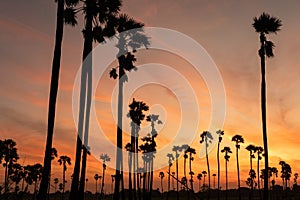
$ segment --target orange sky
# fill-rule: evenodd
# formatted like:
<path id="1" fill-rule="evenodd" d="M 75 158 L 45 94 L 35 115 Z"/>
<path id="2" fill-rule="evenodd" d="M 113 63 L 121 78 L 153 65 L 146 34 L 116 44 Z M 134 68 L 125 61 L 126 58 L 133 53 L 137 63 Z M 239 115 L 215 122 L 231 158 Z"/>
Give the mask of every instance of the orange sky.
<path id="1" fill-rule="evenodd" d="M 243 187 L 249 168 L 248 152 L 244 148 L 249 144 L 262 145 L 260 113 L 260 71 L 257 50 L 259 46 L 258 37 L 251 25 L 253 17 L 265 11 L 281 19 L 283 23 L 282 32 L 270 37 L 275 44 L 275 57 L 267 60 L 268 131 L 269 137 L 270 165 L 278 167 L 278 162 L 283 159 L 292 166 L 293 173 L 300 171 L 299 146 L 299 105 L 300 95 L 296 92 L 300 86 L 299 75 L 300 51 L 298 45 L 300 31 L 298 23 L 300 3 L 296 1 L 238 1 L 220 1 L 216 3 L 209 1 L 166 1 L 132 0 L 123 2 L 124 6 L 123 11 L 142 21 L 148 26 L 155 26 L 173 29 L 192 37 L 204 47 L 217 65 L 222 77 L 226 91 L 226 117 L 224 127 L 225 135 L 221 146 L 228 145 L 234 149 L 231 137 L 238 133 L 243 135 L 246 142 L 241 148 L 240 160 L 241 164 L 241 178 Z M 20 3 L 17 7 L 11 2 L 4 2 L 0 13 L 0 40 L 1 44 L 0 55 L 2 69 L 0 76 L 0 133 L 1 139 L 12 138 L 17 142 L 21 159 L 20 163 L 29 164 L 42 161 L 46 130 L 48 93 L 53 51 L 53 39 L 55 27 L 56 3 L 32 0 Z M 66 27 L 64 37 L 61 75 L 57 109 L 56 127 L 54 139 L 54 144 L 60 155 L 67 154 L 73 159 L 75 147 L 76 129 L 72 114 L 72 94 L 74 80 L 81 63 L 82 43 L 81 29 L 82 23 L 77 28 Z M 211 106 L 208 91 L 202 77 L 195 74 L 192 67 L 184 60 L 165 52 L 149 50 L 139 52 L 137 65 L 155 62 L 169 66 L 183 74 L 195 90 L 200 108 L 199 134 L 208 127 Z M 178 121 L 180 117 L 180 108 L 176 99 L 169 89 L 156 85 L 140 87 L 133 95 L 151 106 L 157 104 L 163 105 L 154 107 L 153 110 L 160 113 L 165 122 L 157 139 L 159 149 L 170 143 L 169 139 L 178 128 Z M 113 142 L 116 128 L 110 110 L 111 94 L 116 82 L 103 76 L 98 87 L 95 98 L 98 119 L 105 132 Z M 94 190 L 93 174 L 102 172 L 101 163 L 90 155 L 88 166 L 89 189 Z M 230 187 L 236 187 L 236 174 L 235 157 L 232 156 L 229 163 L 230 179 Z M 196 173 L 206 170 L 205 160 L 197 158 L 194 163 Z M 215 148 L 210 155 L 212 173 L 216 173 Z M 59 165 L 54 160 L 53 177 L 61 177 Z M 192 146 L 199 152 L 200 145 L 198 136 Z M 165 77 L 170 84 L 175 83 L 174 77 Z M 221 159 L 222 179 L 223 184 L 224 163 Z M 67 172 L 69 178 L 73 170 L 71 165 Z M 144 124 L 144 133 L 150 130 L 148 125 Z M 137 71 L 132 74 L 132 79 L 139 75 Z M 114 150 L 108 150 L 109 154 L 114 157 Z M 152 74 L 155 79 L 160 74 Z M 2 179 L 3 173 L 0 173 L 0 183 Z M 110 185 L 106 188 L 110 192 Z M 109 176 L 106 182 L 110 183 Z M 110 169 L 108 175 L 113 173 Z M 182 89 L 178 84 L 178 90 Z"/>

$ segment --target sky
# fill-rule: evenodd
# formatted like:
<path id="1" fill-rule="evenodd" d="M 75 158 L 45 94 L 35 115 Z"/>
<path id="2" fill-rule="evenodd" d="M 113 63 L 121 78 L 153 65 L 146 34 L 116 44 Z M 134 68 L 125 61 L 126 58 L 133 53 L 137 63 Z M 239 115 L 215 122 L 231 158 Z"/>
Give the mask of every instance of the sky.
<path id="1" fill-rule="evenodd" d="M 226 97 L 226 115 L 223 127 L 213 127 L 212 132 L 222 128 L 225 132 L 222 146 L 230 146 L 235 154 L 235 148 L 230 139 L 236 134 L 242 134 L 246 143 L 241 145 L 240 158 L 242 187 L 244 186 L 249 169 L 249 157 L 245 147 L 249 144 L 262 146 L 260 102 L 260 64 L 257 52 L 259 45 L 259 38 L 252 26 L 253 18 L 265 11 L 281 19 L 283 24 L 282 29 L 278 34 L 268 36 L 275 44 L 274 58 L 267 60 L 267 120 L 269 143 L 270 165 L 279 168 L 278 161 L 283 160 L 291 165 L 293 173 L 300 171 L 299 146 L 299 105 L 300 95 L 297 91 L 300 86 L 299 69 L 300 58 L 299 39 L 299 14 L 300 4 L 297 0 L 279 1 L 236 1 L 230 0 L 222 1 L 190 0 L 182 1 L 124 0 L 122 11 L 140 21 L 144 22 L 146 27 L 159 27 L 171 29 L 182 33 L 194 39 L 206 50 L 218 68 L 223 81 Z M 0 85 L 0 139 L 13 138 L 17 143 L 21 164 L 42 163 L 46 136 L 48 96 L 53 53 L 56 13 L 56 4 L 52 1 L 27 0 L 14 2 L 4 1 L 0 9 L 0 58 L 1 62 Z M 184 77 L 192 87 L 199 106 L 199 113 L 190 108 L 186 112 L 191 116 L 199 114 L 200 120 L 196 121 L 199 127 L 191 131 L 189 125 L 195 122 L 188 119 L 183 132 L 190 138 L 196 134 L 191 146 L 198 152 L 201 148 L 199 134 L 209 128 L 210 119 L 212 114 L 209 87 L 204 80 L 186 60 L 171 53 L 150 49 L 139 51 L 136 55 L 138 59 L 136 64 L 141 69 L 129 75 L 129 82 L 125 84 L 125 90 L 139 78 L 160 82 L 164 80 L 167 86 L 156 84 L 144 85 L 129 94 L 125 102 L 130 102 L 133 97 L 146 102 L 151 107 L 150 112 L 159 114 L 164 124 L 157 127 L 159 134 L 157 139 L 158 151 L 171 151 L 166 147 L 173 144 L 174 135 L 181 125 L 183 112 L 180 106 L 180 100 L 175 94 L 187 88 L 174 76 L 154 70 L 150 76 L 145 74 L 142 69 L 166 65 Z M 54 145 L 58 150 L 59 155 L 69 155 L 74 163 L 76 132 L 76 123 L 73 118 L 72 100 L 74 83 L 78 70 L 80 70 L 83 41 L 81 31 L 83 27 L 82 15 L 78 15 L 79 23 L 77 27 L 65 27 L 63 42 L 61 70 L 54 140 Z M 116 128 L 113 116 L 115 97 L 113 92 L 116 82 L 108 77 L 109 69 L 117 65 L 115 60 L 106 69 L 107 76 L 102 76 L 97 86 L 94 99 L 97 119 L 108 141 L 114 143 Z M 101 173 L 101 163 L 97 152 L 88 158 L 88 189 L 94 190 L 94 173 Z M 235 157 L 233 153 L 229 163 L 229 183 L 231 189 L 237 187 Z M 199 173 L 206 169 L 205 160 L 197 156 L 194 162 L 194 173 Z M 103 141 L 97 141 L 97 133 L 93 128 L 95 124 L 91 124 L 91 144 L 106 147 Z M 216 173 L 216 148 L 209 153 L 212 173 Z M 54 160 L 52 177 L 61 177 L 61 166 Z M 128 143 L 128 119 L 124 118 L 125 130 L 124 143 Z M 150 130 L 149 124 L 143 122 L 141 136 Z M 221 160 L 221 180 L 224 187 L 224 160 Z M 115 149 L 106 149 L 107 153 L 113 158 L 115 153 Z M 157 162 L 166 167 L 166 159 L 158 159 Z M 71 177 L 73 164 L 67 169 L 67 176 Z M 158 172 L 154 187 L 158 187 Z M 109 174 L 113 174 L 113 169 L 108 169 Z M 4 173 L 0 173 L 1 181 Z M 106 183 L 110 183 L 109 176 Z M 110 185 L 106 190 L 110 192 Z M 195 52 L 184 52 L 190 54 Z"/>

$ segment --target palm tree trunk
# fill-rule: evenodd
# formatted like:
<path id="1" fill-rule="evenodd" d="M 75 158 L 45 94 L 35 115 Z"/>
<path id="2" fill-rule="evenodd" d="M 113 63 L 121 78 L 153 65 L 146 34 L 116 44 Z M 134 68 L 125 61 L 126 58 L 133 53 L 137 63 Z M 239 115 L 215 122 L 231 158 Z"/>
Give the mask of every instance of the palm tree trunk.
<path id="1" fill-rule="evenodd" d="M 240 176 L 239 163 L 238 148 L 236 148 L 236 156 L 237 168 L 238 182 L 238 186 L 239 200 L 241 200 L 241 196 L 240 183 Z"/>
<path id="2" fill-rule="evenodd" d="M 118 56 L 119 66 L 119 70 L 118 89 L 118 115 L 117 134 L 117 142 L 116 161 L 116 173 L 115 184 L 113 200 L 119 200 L 120 194 L 120 181 L 122 180 L 121 176 L 122 162 L 123 158 L 122 153 L 122 127 L 123 107 L 123 80 L 121 80 L 121 79 L 124 74 L 124 67 L 123 69 L 125 57 L 122 53 L 123 52 L 119 52 L 119 58 Z"/>
<path id="3" fill-rule="evenodd" d="M 217 158 L 218 172 L 218 195 L 217 199 L 219 200 L 220 198 L 220 167 L 219 152 L 220 154 L 219 150 L 220 146 L 220 142 L 218 142 L 217 153 Z"/>
<path id="4" fill-rule="evenodd" d="M 206 159 L 207 163 L 208 175 L 208 198 L 207 199 L 209 200 L 210 198 L 210 168 L 208 154 L 207 144 L 208 146 L 207 142 L 207 138 L 205 138 L 206 150 Z"/>
<path id="5" fill-rule="evenodd" d="M 166 199 L 168 200 L 169 199 L 170 185 L 170 179 L 171 167 L 169 163 L 168 172 L 168 185 L 167 198 Z M 170 160 L 169 161 L 170 163 Z"/>
<path id="6" fill-rule="evenodd" d="M 103 165 L 103 173 L 102 182 L 100 194 L 100 200 L 101 200 L 103 195 L 104 186 L 105 182 L 104 184 L 105 179 L 104 181 L 105 175 L 105 169 L 106 167 L 104 163 Z"/>
<path id="7" fill-rule="evenodd" d="M 39 193 L 37 199 L 40 200 L 46 199 L 47 195 L 47 190 L 49 181 L 49 177 L 51 172 L 51 154 L 53 138 L 54 122 L 55 122 L 56 104 L 57 96 L 59 80 L 60 65 L 61 57 L 61 51 L 63 34 L 64 18 L 63 20 L 64 10 L 64 0 L 58 0 L 57 9 L 56 35 L 55 42 L 54 53 L 52 65 L 51 81 L 50 86 L 50 91 L 48 109 L 48 123 L 47 132 L 46 145 L 44 157 L 44 165 L 43 163 L 44 168 L 40 185 Z"/>
<path id="8" fill-rule="evenodd" d="M 176 175 L 177 189 L 177 200 L 179 200 L 179 184 L 178 180 L 179 182 L 178 168 L 178 158 L 177 151 L 175 152 L 176 156 Z"/>
<path id="9" fill-rule="evenodd" d="M 132 153 L 131 151 L 132 147 L 129 152 L 129 158 L 128 162 L 129 172 L 128 178 L 129 182 L 129 192 L 128 190 L 129 195 L 129 197 L 128 195 L 129 199 L 132 199 Z"/>
<path id="10" fill-rule="evenodd" d="M 65 183 L 65 166 L 66 168 L 65 163 L 63 163 L 63 181 L 62 185 L 63 183 L 62 194 L 62 200 L 64 199 Z"/>
<path id="11" fill-rule="evenodd" d="M 260 183 L 259 168 L 259 156 L 258 154 L 257 161 L 257 172 L 258 184 L 258 188 L 260 200 L 262 200 L 262 197 L 260 187 Z"/>
<path id="12" fill-rule="evenodd" d="M 266 90 L 265 71 L 265 55 L 263 50 L 264 48 L 264 39 L 265 37 L 263 33 L 262 32 L 260 36 L 261 48 L 260 54 L 261 62 L 261 79 L 262 77 L 261 84 L 261 102 L 262 122 L 263 136 L 264 150 L 265 166 L 264 183 L 264 199 L 268 200 L 268 170 L 269 166 L 268 159 L 268 148 L 267 133 L 266 114 Z"/>
<path id="13" fill-rule="evenodd" d="M 83 54 L 82 63 L 85 63 L 82 68 L 81 77 L 80 100 L 79 116 L 78 121 L 78 133 L 76 145 L 76 151 L 75 162 L 69 200 L 76 200 L 84 195 L 84 187 L 82 191 L 82 186 L 83 188 L 85 183 L 85 179 L 80 181 L 81 187 L 80 193 L 78 193 L 79 178 L 82 147 L 82 143 L 84 122 L 85 122 L 85 144 L 88 137 L 89 117 L 90 107 L 91 100 L 89 99 L 91 94 L 91 85 L 92 81 L 91 77 L 92 69 L 92 58 L 88 56 L 92 50 L 93 46 L 92 31 L 92 27 L 93 17 L 91 12 L 92 10 L 92 0 L 88 0 L 85 2 L 86 6 L 86 14 L 84 42 Z M 86 155 L 87 151 L 86 148 L 83 152 L 83 158 L 84 165 L 86 165 Z M 82 172 L 84 172 L 80 179 L 85 178 L 85 166 L 83 166 Z M 88 84 L 88 92 L 85 90 Z M 86 108 L 86 116 L 83 115 Z M 86 82 L 88 78 L 88 83 Z"/>
<path id="14" fill-rule="evenodd" d="M 8 179 L 7 181 L 8 177 L 8 162 L 6 162 L 5 165 L 5 170 L 4 185 L 4 193 L 6 194 L 8 191 Z"/>
<path id="15" fill-rule="evenodd" d="M 227 160 L 225 160 L 225 168 L 226 172 L 225 170 L 226 178 L 226 200 L 228 199 L 228 173 L 227 164 Z"/>

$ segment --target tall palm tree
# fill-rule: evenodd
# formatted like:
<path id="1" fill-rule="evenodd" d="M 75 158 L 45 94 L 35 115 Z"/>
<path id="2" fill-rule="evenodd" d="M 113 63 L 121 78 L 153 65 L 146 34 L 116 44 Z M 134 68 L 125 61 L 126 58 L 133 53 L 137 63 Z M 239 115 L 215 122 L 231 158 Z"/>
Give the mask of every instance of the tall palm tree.
<path id="1" fill-rule="evenodd" d="M 208 151 L 209 143 L 211 143 L 213 139 L 213 138 L 210 132 L 209 131 L 205 131 L 200 135 L 201 139 L 200 141 L 201 145 L 203 142 L 205 146 L 206 158 L 207 165 L 208 185 L 208 200 L 210 197 L 210 168 L 208 155 Z"/>
<path id="2" fill-rule="evenodd" d="M 164 193 L 163 186 L 163 178 L 165 177 L 164 172 L 160 172 L 159 175 L 161 182 L 161 188 L 162 198 L 162 200 L 164 195 L 162 194 Z"/>
<path id="3" fill-rule="evenodd" d="M 106 166 L 106 162 L 110 162 L 111 158 L 106 154 L 101 154 L 100 157 L 101 161 L 102 159 L 103 165 L 102 180 L 100 195 L 100 200 L 101 200 L 103 195 L 104 186 L 105 182 L 104 184 L 105 176 Z"/>
<path id="4" fill-rule="evenodd" d="M 58 161 L 59 164 L 63 166 L 62 181 L 63 186 L 62 189 L 62 200 L 63 200 L 64 196 L 65 186 L 66 179 L 65 181 L 65 174 L 67 170 L 67 164 L 70 165 L 71 165 L 71 158 L 65 155 L 62 156 L 61 155 Z"/>
<path id="5" fill-rule="evenodd" d="M 129 199 L 132 199 L 132 163 L 133 165 L 132 160 L 133 162 L 132 157 L 133 152 L 134 154 L 134 145 L 130 143 L 127 143 L 125 146 L 126 151 L 128 151 L 128 167 L 129 171 L 128 178 L 129 183 L 128 184 L 129 189 L 128 190 Z M 132 132 L 131 138 L 131 142 L 133 142 L 134 138 L 133 140 L 133 134 Z"/>
<path id="6" fill-rule="evenodd" d="M 134 69 L 138 69 L 133 65 L 136 59 L 133 53 L 129 51 L 135 52 L 138 47 L 149 45 L 148 37 L 145 36 L 142 28 L 145 24 L 140 23 L 129 17 L 125 14 L 121 14 L 118 16 L 117 25 L 115 31 L 119 33 L 133 29 L 135 29 L 134 34 L 130 33 L 126 34 L 126 32 L 119 35 L 118 42 L 116 46 L 119 50 L 118 55 L 117 54 L 119 66 L 110 70 L 110 77 L 117 79 L 118 77 L 118 114 L 117 137 L 117 151 L 116 160 L 117 158 L 116 167 L 116 177 L 115 186 L 114 199 L 118 199 L 119 191 L 119 187 L 122 174 L 124 174 L 120 170 L 123 164 L 122 145 L 122 128 L 123 106 L 123 86 L 126 81 L 128 81 L 126 71 L 130 71 Z M 120 69 L 117 74 L 117 68 Z M 140 38 L 137 40 L 133 38 Z M 137 35 L 139 37 L 133 37 Z"/>
<path id="7" fill-rule="evenodd" d="M 255 151 L 257 154 L 257 175 L 258 173 L 257 178 L 258 189 L 259 191 L 260 199 L 262 199 L 260 188 L 260 178 L 259 174 L 260 170 L 260 162 L 259 162 L 262 158 L 261 156 L 263 152 L 263 148 L 261 146 L 257 146 L 255 147 Z"/>
<path id="8" fill-rule="evenodd" d="M 176 152 L 175 153 L 176 165 L 176 189 L 177 193 L 176 194 L 177 200 L 179 200 L 179 184 L 178 180 L 179 181 L 178 166 L 178 160 L 180 155 L 179 152 L 181 150 L 180 146 L 173 146 L 172 151 Z"/>
<path id="9" fill-rule="evenodd" d="M 228 164 L 230 156 L 230 155 L 232 152 L 230 148 L 231 147 L 225 146 L 221 151 L 221 152 L 226 154 L 224 156 L 225 162 L 225 166 L 226 182 L 226 200 L 228 199 Z"/>
<path id="10" fill-rule="evenodd" d="M 206 171 L 202 171 L 203 177 L 203 189 L 205 189 L 206 188 L 205 179 L 207 175 L 207 172 Z"/>
<path id="11" fill-rule="evenodd" d="M 198 181 L 198 191 L 200 192 L 201 187 L 202 173 L 198 173 L 197 177 Z"/>
<path id="12" fill-rule="evenodd" d="M 64 23 L 74 26 L 78 23 L 75 16 L 74 6 L 78 4 L 79 0 L 56 0 L 57 4 L 56 32 L 55 41 L 54 53 L 53 57 L 52 66 L 51 78 L 49 99 L 48 110 L 48 124 L 47 129 L 46 144 L 44 158 L 44 170 L 41 181 L 40 186 L 38 197 L 39 200 L 46 199 L 48 189 L 50 180 L 51 168 L 51 152 L 52 148 L 54 127 L 56 110 L 56 105 L 58 89 L 60 68 L 61 56 L 62 43 L 64 28 Z"/>
<path id="13" fill-rule="evenodd" d="M 93 48 L 93 41 L 100 43 L 109 37 L 115 35 L 114 28 L 116 25 L 116 16 L 119 12 L 121 4 L 120 0 L 114 0 L 110 1 L 104 0 L 88 0 L 82 1 L 84 5 L 76 11 L 84 10 L 84 28 L 83 32 L 84 40 L 82 62 L 86 63 L 82 68 L 81 75 L 81 79 L 78 124 L 78 135 L 76 145 L 75 162 L 70 194 L 69 200 L 84 199 L 84 194 L 87 156 L 89 151 L 88 147 L 89 123 L 92 89 L 92 57 L 88 56 Z M 81 160 L 81 154 L 82 157 L 80 184 L 79 183 L 80 166 Z"/>
<path id="14" fill-rule="evenodd" d="M 241 200 L 240 182 L 240 177 L 239 162 L 239 156 L 238 151 L 240 148 L 240 143 L 244 143 L 244 138 L 240 135 L 236 135 L 232 137 L 232 141 L 235 142 L 236 152 L 236 159 L 237 167 L 238 183 L 239 199 L 240 200 Z"/>
<path id="15" fill-rule="evenodd" d="M 174 158 L 173 154 L 169 153 L 167 154 L 168 160 L 168 189 L 167 198 L 168 200 L 170 189 L 170 184 L 171 170 L 172 164 L 174 160 Z M 174 189 L 174 184 L 173 187 Z M 172 179 L 173 181 L 173 178 Z"/>
<path id="16" fill-rule="evenodd" d="M 132 102 L 129 106 L 129 112 L 127 116 L 131 118 L 131 145 L 131 149 L 134 153 L 133 160 L 132 158 L 133 165 L 130 164 L 132 168 L 134 183 L 133 181 L 134 193 L 134 197 L 136 200 L 136 188 L 139 184 L 138 183 L 139 181 L 136 175 L 138 167 L 139 169 L 138 162 L 138 152 L 139 148 L 138 143 L 138 138 L 141 122 L 144 120 L 145 116 L 144 112 L 149 110 L 149 108 L 145 103 L 141 101 L 137 101 L 133 98 Z M 138 191 L 140 194 L 140 190 L 138 187 Z"/>
<path id="17" fill-rule="evenodd" d="M 255 153 L 256 147 L 253 145 L 251 144 L 247 146 L 246 149 L 247 150 L 249 151 L 250 167 L 250 173 L 249 173 L 251 180 L 249 183 L 251 184 L 250 187 L 251 185 L 250 199 L 252 199 L 252 195 L 254 187 L 254 183 L 253 176 L 254 178 L 253 174 L 256 172 L 253 169 L 252 161 L 254 157 L 255 159 L 254 151 Z"/>
<path id="18" fill-rule="evenodd" d="M 264 145 L 265 157 L 265 169 L 269 169 L 268 154 L 268 146 L 267 135 L 266 112 L 266 92 L 265 69 L 265 59 L 266 55 L 268 58 L 274 56 L 273 51 L 274 46 L 273 42 L 267 40 L 266 35 L 272 33 L 277 33 L 282 25 L 281 20 L 276 18 L 277 17 L 272 17 L 268 14 L 266 13 L 262 13 L 259 18 L 255 17 L 254 19 L 253 28 L 254 26 L 256 32 L 260 34 L 260 40 L 261 46 L 258 53 L 260 57 L 261 61 L 261 78 L 262 76 L 261 85 L 261 101 L 262 121 L 263 141 Z M 264 179 L 265 177 L 264 184 L 264 199 L 268 199 L 268 185 L 267 174 L 265 174 Z M 264 172 L 267 173 L 267 170 Z"/>
<path id="19" fill-rule="evenodd" d="M 222 140 L 222 136 L 224 135 L 224 131 L 223 130 L 219 130 L 215 132 L 218 134 L 218 139 L 217 154 L 218 170 L 218 200 L 220 199 L 220 160 L 219 156 L 220 150 L 220 144 Z"/>

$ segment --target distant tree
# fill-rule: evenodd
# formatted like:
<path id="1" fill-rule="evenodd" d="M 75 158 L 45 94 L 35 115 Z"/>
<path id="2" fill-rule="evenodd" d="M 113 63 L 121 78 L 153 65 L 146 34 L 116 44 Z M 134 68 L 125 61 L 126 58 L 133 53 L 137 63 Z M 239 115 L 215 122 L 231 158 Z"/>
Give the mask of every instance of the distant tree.
<path id="1" fill-rule="evenodd" d="M 256 32 L 260 34 L 260 40 L 261 46 L 258 52 L 261 62 L 261 78 L 262 76 L 261 85 L 261 103 L 262 121 L 263 137 L 265 156 L 265 169 L 269 169 L 268 154 L 267 130 L 266 117 L 266 92 L 265 69 L 265 59 L 266 55 L 268 58 L 274 56 L 273 51 L 274 46 L 275 46 L 273 42 L 267 40 L 266 35 L 272 33 L 276 33 L 279 31 L 282 24 L 280 20 L 265 13 L 262 13 L 259 18 L 255 17 L 254 19 L 254 23 L 252 24 Z M 267 174 L 265 174 L 264 187 L 264 199 L 268 199 L 268 185 Z"/>
<path id="2" fill-rule="evenodd" d="M 251 144 L 247 146 L 246 149 L 247 150 L 249 151 L 250 165 L 250 173 L 249 171 L 250 178 L 252 178 L 251 174 L 254 173 L 251 171 L 255 171 L 253 169 L 252 162 L 253 158 L 255 158 L 254 152 L 256 151 L 256 147 L 253 145 Z M 254 184 L 254 180 L 253 180 L 249 183 L 252 183 L 251 187 L 250 198 L 251 200 L 252 198 L 252 196 L 254 187 L 253 182 Z"/>
<path id="3" fill-rule="evenodd" d="M 201 188 L 199 187 L 201 187 L 202 173 L 198 173 L 197 177 L 198 181 L 198 189 L 199 193 Z"/>
<path id="4" fill-rule="evenodd" d="M 54 190 L 56 194 L 57 190 L 57 184 L 59 183 L 59 179 L 58 178 L 54 178 Z"/>
<path id="5" fill-rule="evenodd" d="M 71 165 L 71 158 L 65 155 L 63 155 L 59 157 L 58 163 L 61 165 L 62 165 L 63 169 L 62 176 L 62 200 L 64 199 L 65 184 L 66 182 L 65 178 L 65 174 L 67 170 L 67 165 Z"/>
<path id="6" fill-rule="evenodd" d="M 176 152 L 175 153 L 176 169 L 176 189 L 177 193 L 176 194 L 177 200 L 179 200 L 179 181 L 178 166 L 178 160 L 180 155 L 179 153 L 181 150 L 180 146 L 173 146 L 172 151 Z"/>
<path id="7" fill-rule="evenodd" d="M 190 147 L 187 147 L 189 148 L 185 151 L 188 155 L 189 157 L 189 167 L 190 183 L 192 195 L 194 195 L 194 190 L 193 181 L 194 183 L 193 179 L 194 173 L 192 170 L 192 162 L 194 159 L 193 155 L 197 154 L 196 153 L 196 150 L 194 148 Z"/>
<path id="8" fill-rule="evenodd" d="M 230 155 L 232 152 L 230 148 L 231 147 L 225 146 L 221 151 L 221 152 L 226 154 L 224 156 L 225 162 L 225 166 L 226 182 L 226 200 L 228 199 L 228 164 L 230 156 Z"/>
<path id="9" fill-rule="evenodd" d="M 262 200 L 262 197 L 260 189 L 260 181 L 259 177 L 260 178 L 259 174 L 260 170 L 260 162 L 259 162 L 262 158 L 261 156 L 263 152 L 263 148 L 259 146 L 257 146 L 255 147 L 255 151 L 257 154 L 257 173 L 258 173 L 257 177 L 257 181 L 259 193 L 260 199 Z"/>
<path id="10" fill-rule="evenodd" d="M 96 184 L 95 189 L 95 193 L 97 196 L 98 188 L 98 181 L 101 176 L 100 176 L 96 173 L 94 176 L 94 177 Z"/>
<path id="11" fill-rule="evenodd" d="M 232 137 L 232 141 L 235 142 L 236 150 L 236 157 L 237 167 L 238 183 L 239 199 L 240 200 L 241 200 L 240 182 L 240 177 L 239 162 L 239 156 L 238 151 L 240 148 L 240 143 L 244 143 L 244 138 L 240 135 L 236 135 Z"/>
<path id="12" fill-rule="evenodd" d="M 207 175 L 207 172 L 206 171 L 202 171 L 203 177 L 203 189 L 205 190 L 207 188 L 205 183 L 205 179 Z"/>
<path id="13" fill-rule="evenodd" d="M 4 193 L 7 193 L 9 189 L 8 186 L 8 178 L 10 174 L 9 173 L 11 170 L 13 166 L 13 164 L 17 162 L 19 158 L 17 151 L 16 144 L 16 143 L 14 140 L 10 139 L 6 139 L 3 141 L 0 140 L 0 153 L 1 151 L 0 158 L 1 158 L 0 163 L 4 162 L 3 163 L 3 167 L 5 168 L 4 181 Z"/>
<path id="14" fill-rule="evenodd" d="M 186 175 L 186 161 L 188 158 L 187 150 L 189 147 L 189 145 L 185 144 L 184 144 L 179 148 L 181 148 L 181 152 L 182 150 L 184 154 L 183 153 L 184 163 L 183 167 L 184 171 L 184 177 L 188 177 Z"/>
<path id="15" fill-rule="evenodd" d="M 111 158 L 106 154 L 101 154 L 100 157 L 101 161 L 102 159 L 103 165 L 102 180 L 102 182 L 100 194 L 100 200 L 102 199 L 104 187 L 105 181 L 104 183 L 105 178 L 106 164 L 106 162 L 110 162 Z"/>
<path id="16" fill-rule="evenodd" d="M 292 172 L 290 165 L 288 164 L 284 161 L 280 161 L 279 164 L 280 166 L 281 164 L 281 177 L 283 181 L 283 187 L 286 191 L 287 187 L 287 182 L 290 180 Z"/>
<path id="17" fill-rule="evenodd" d="M 299 176 L 299 174 L 298 173 L 294 173 L 294 183 L 297 187 L 298 183 L 297 185 L 297 180 Z"/>
<path id="18" fill-rule="evenodd" d="M 218 200 L 220 199 L 220 160 L 219 156 L 220 150 L 220 146 L 222 139 L 223 134 L 224 136 L 224 132 L 223 130 L 219 130 L 215 132 L 218 134 L 218 139 L 217 154 L 218 170 Z"/>
<path id="19" fill-rule="evenodd" d="M 200 135 L 201 139 L 200 141 L 201 145 L 203 142 L 205 146 L 206 157 L 208 177 L 208 200 L 210 199 L 210 171 L 209 161 L 208 154 L 208 149 L 209 143 L 211 143 L 213 139 L 213 138 L 210 132 L 209 131 L 205 131 Z"/>
<path id="20" fill-rule="evenodd" d="M 164 172 L 160 172 L 159 175 L 161 182 L 161 186 L 162 200 L 164 195 L 162 194 L 164 194 L 163 185 L 163 178 L 165 177 Z"/>
<path id="21" fill-rule="evenodd" d="M 167 154 L 168 160 L 168 189 L 167 198 L 168 200 L 170 189 L 170 184 L 171 170 L 172 164 L 174 160 L 174 158 L 173 154 L 169 153 Z M 173 179 L 172 177 L 172 181 L 173 183 Z M 173 187 L 174 189 L 174 184 Z"/>
<path id="22" fill-rule="evenodd" d="M 15 183 L 15 192 L 16 194 L 19 190 L 19 184 L 20 182 L 23 178 L 23 170 L 24 172 L 23 166 L 19 165 L 21 164 L 15 163 L 14 163 L 11 168 L 9 174 L 9 179 L 13 182 Z"/>

